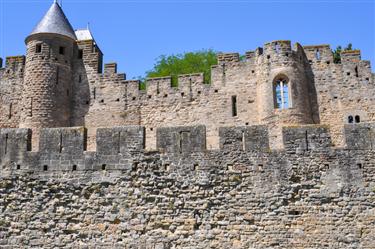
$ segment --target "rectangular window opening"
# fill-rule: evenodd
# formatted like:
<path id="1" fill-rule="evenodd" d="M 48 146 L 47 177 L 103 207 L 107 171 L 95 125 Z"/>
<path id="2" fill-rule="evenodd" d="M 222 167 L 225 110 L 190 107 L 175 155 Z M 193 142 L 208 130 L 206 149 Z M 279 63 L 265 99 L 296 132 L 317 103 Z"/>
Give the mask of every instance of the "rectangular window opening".
<path id="1" fill-rule="evenodd" d="M 233 117 L 237 116 L 237 98 L 236 96 L 232 96 L 231 98 L 232 108 L 232 115 Z"/>
<path id="2" fill-rule="evenodd" d="M 78 59 L 82 59 L 83 57 L 83 51 L 84 50 L 80 49 L 78 51 Z"/>
<path id="3" fill-rule="evenodd" d="M 59 49 L 59 53 L 60 55 L 64 55 L 65 53 L 65 47 L 60 46 Z"/>
<path id="4" fill-rule="evenodd" d="M 41 44 L 37 44 L 36 47 L 36 53 L 41 53 L 42 47 L 42 45 Z"/>
<path id="5" fill-rule="evenodd" d="M 12 117 L 12 102 L 11 104 L 10 102 L 9 107 L 8 119 L 11 119 Z"/>

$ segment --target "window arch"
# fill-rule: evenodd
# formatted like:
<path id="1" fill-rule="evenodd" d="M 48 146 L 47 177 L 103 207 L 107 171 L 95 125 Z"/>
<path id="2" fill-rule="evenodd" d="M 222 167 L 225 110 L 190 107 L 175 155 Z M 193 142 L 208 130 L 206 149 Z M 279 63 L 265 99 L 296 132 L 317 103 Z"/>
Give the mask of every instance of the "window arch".
<path id="1" fill-rule="evenodd" d="M 351 116 L 348 116 L 348 123 L 353 123 L 354 119 L 353 120 L 353 116 L 349 115 Z"/>
<path id="2" fill-rule="evenodd" d="M 290 91 L 289 86 L 289 79 L 285 76 L 278 76 L 274 81 L 273 85 L 274 91 L 274 107 L 277 109 L 286 109 L 291 107 Z"/>
<path id="3" fill-rule="evenodd" d="M 360 123 L 360 117 L 361 116 L 357 115 L 355 117 L 355 123 Z"/>

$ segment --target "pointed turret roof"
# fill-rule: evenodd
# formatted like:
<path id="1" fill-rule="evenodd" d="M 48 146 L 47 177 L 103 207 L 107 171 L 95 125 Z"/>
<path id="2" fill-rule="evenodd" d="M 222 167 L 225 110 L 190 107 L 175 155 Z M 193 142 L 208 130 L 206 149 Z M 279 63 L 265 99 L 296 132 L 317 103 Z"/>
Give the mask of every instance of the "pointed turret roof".
<path id="1" fill-rule="evenodd" d="M 36 34 L 45 33 L 49 33 L 62 35 L 70 38 L 75 40 L 77 39 L 74 31 L 71 25 L 65 15 L 59 4 L 55 0 L 54 2 L 50 8 L 28 37 L 29 37 Z"/>

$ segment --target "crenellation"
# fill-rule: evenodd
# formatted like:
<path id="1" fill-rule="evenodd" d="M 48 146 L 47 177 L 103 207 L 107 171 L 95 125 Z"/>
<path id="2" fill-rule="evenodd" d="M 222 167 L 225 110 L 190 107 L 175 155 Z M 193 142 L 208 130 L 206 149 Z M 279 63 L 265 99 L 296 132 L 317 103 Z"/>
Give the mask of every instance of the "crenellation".
<path id="1" fill-rule="evenodd" d="M 282 131 L 283 133 L 283 141 L 285 150 L 289 153 L 295 153 L 300 154 L 305 152 L 314 151 L 329 151 L 329 149 L 332 145 L 332 142 L 329 130 L 326 126 L 315 126 L 309 125 L 311 126 L 295 127 L 283 127 Z"/>
<path id="2" fill-rule="evenodd" d="M 71 127 L 67 128 L 55 128 L 41 129 L 39 141 L 39 152 L 47 154 L 67 154 L 71 155 L 82 154 L 86 150 L 87 142 L 87 132 L 85 128 L 81 127 Z"/>
<path id="3" fill-rule="evenodd" d="M 323 44 L 324 45 L 319 45 L 303 46 L 303 49 L 306 55 L 309 62 L 314 63 L 324 63 L 328 65 L 332 63 L 333 63 L 333 55 L 331 49 L 329 45 Z"/>
<path id="4" fill-rule="evenodd" d="M 110 75 L 117 74 L 117 63 L 113 62 L 112 63 L 108 63 L 104 64 L 104 74 L 106 75 Z"/>
<path id="5" fill-rule="evenodd" d="M 146 81 L 146 93 L 148 98 L 157 97 L 157 98 L 161 97 L 165 97 L 170 91 L 172 87 L 172 78 L 168 76 L 168 77 L 148 78 Z"/>
<path id="6" fill-rule="evenodd" d="M 217 56 L 218 63 L 219 65 L 227 63 L 236 63 L 240 61 L 240 58 L 239 53 L 219 53 Z"/>
<path id="7" fill-rule="evenodd" d="M 223 127 L 219 129 L 220 143 L 220 149 L 224 150 L 253 151 L 270 151 L 269 142 L 268 129 L 266 126 L 262 126 L 258 126 L 236 127 Z"/>
<path id="8" fill-rule="evenodd" d="M 74 31 L 56 0 L 43 19 L 26 39 L 26 56 L 7 57 L 4 69 L 0 58 L 0 247 L 79 248 L 303 248 L 373 248 L 375 235 L 373 223 L 375 180 L 374 132 L 375 128 L 375 77 L 369 61 L 361 59 L 360 51 L 343 51 L 340 63 L 334 63 L 330 45 L 303 46 L 286 40 L 272 41 L 241 56 L 237 53 L 221 53 L 217 55 L 218 64 L 211 67 L 211 82 L 205 82 L 205 75 L 199 72 L 185 75 L 163 77 L 146 79 L 146 90 L 140 90 L 140 80 L 126 80 L 126 74 L 117 72 L 117 63 L 106 63 L 103 70 L 103 54 L 88 28 Z"/>
<path id="9" fill-rule="evenodd" d="M 102 128 L 97 129 L 96 141 L 97 143 L 97 153 L 105 155 L 111 155 L 122 154 L 130 152 L 141 151 L 145 148 L 145 131 L 144 127 L 138 126 L 128 126 L 126 127 Z"/>

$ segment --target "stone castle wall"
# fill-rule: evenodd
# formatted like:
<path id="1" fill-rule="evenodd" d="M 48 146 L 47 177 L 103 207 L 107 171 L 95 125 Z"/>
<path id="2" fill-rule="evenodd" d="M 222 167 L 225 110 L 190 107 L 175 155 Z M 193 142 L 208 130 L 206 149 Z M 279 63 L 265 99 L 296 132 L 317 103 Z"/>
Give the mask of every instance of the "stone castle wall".
<path id="1" fill-rule="evenodd" d="M 284 150 L 270 150 L 267 126 L 224 127 L 219 129 L 220 150 L 207 150 L 206 127 L 200 126 L 157 128 L 157 151 L 144 151 L 147 130 L 140 126 L 134 126 L 98 129 L 96 137 L 96 151 L 86 151 L 86 133 L 84 127 L 41 129 L 39 151 L 31 151 L 31 129 L 1 129 L 0 134 L 0 209 L 0 247 L 11 248 L 15 246 L 53 248 L 59 247 L 146 248 L 373 248 L 375 233 L 375 175 L 374 138 L 375 124 L 345 125 L 346 148 L 333 147 L 328 126 L 304 126 L 286 127 L 282 129 Z"/>
<path id="2" fill-rule="evenodd" d="M 95 41 L 91 40 L 77 41 L 77 48 L 82 50 L 82 59 L 78 58 L 77 53 L 73 54 L 72 71 L 71 115 L 70 126 L 84 126 L 88 128 L 88 148 L 95 151 L 95 136 L 97 128 L 127 125 L 144 125 L 147 130 L 146 145 L 147 149 L 156 149 L 156 127 L 167 127 L 179 125 L 196 125 L 205 124 L 207 128 L 207 148 L 219 149 L 219 126 L 236 126 L 266 124 L 269 128 L 272 148 L 282 148 L 281 125 L 313 124 L 328 124 L 332 126 L 332 137 L 335 144 L 342 147 L 345 143 L 342 129 L 350 116 L 360 116 L 360 122 L 373 122 L 375 113 L 373 109 L 375 92 L 374 85 L 374 76 L 371 72 L 370 62 L 361 60 L 359 51 L 342 52 L 342 63 L 334 64 L 332 53 L 328 45 L 310 46 L 303 47 L 296 43 L 293 49 L 289 41 L 277 41 L 265 44 L 263 48 L 247 52 L 245 60 L 241 60 L 237 53 L 218 54 L 218 65 L 212 68 L 212 79 L 210 84 L 204 84 L 202 74 L 181 75 L 178 79 L 178 87 L 171 87 L 171 77 L 148 79 L 146 90 L 139 90 L 139 82 L 134 80 L 126 80 L 126 75 L 117 73 L 117 63 L 106 63 L 102 72 L 103 56 Z M 22 73 L 5 75 L 6 69 L 1 69 L 0 85 L 4 86 L 2 94 L 5 103 L 2 107 L 2 113 L 8 114 L 10 102 L 12 102 L 12 109 L 18 108 L 18 101 L 12 101 L 12 95 L 18 99 L 23 79 Z M 284 76 L 288 78 L 290 85 L 292 108 L 279 110 L 274 108 L 273 83 L 278 76 Z M 18 127 L 19 116 L 14 114 L 11 123 L 6 115 L 1 115 L 0 120 L 4 127 Z M 233 115 L 233 97 L 236 102 L 236 115 Z M 12 88 L 9 87 L 9 77 L 12 77 Z"/>

